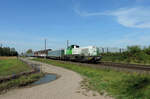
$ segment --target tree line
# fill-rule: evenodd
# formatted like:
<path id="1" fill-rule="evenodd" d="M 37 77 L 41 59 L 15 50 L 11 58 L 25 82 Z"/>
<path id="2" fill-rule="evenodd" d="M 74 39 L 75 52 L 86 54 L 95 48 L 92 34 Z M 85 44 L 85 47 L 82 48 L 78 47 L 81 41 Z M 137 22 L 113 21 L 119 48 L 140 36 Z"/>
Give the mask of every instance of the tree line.
<path id="1" fill-rule="evenodd" d="M 14 49 L 16 48 L 4 47 L 0 47 L 0 56 L 18 56 L 18 52 Z"/>
<path id="2" fill-rule="evenodd" d="M 140 46 L 136 45 L 134 46 L 128 46 L 126 51 L 122 52 L 123 53 L 118 52 L 114 53 L 109 52 L 107 53 L 102 53 L 103 58 L 102 61 L 109 61 L 116 62 L 131 63 L 139 63 L 150 64 L 150 46 L 148 47 L 141 48 Z"/>

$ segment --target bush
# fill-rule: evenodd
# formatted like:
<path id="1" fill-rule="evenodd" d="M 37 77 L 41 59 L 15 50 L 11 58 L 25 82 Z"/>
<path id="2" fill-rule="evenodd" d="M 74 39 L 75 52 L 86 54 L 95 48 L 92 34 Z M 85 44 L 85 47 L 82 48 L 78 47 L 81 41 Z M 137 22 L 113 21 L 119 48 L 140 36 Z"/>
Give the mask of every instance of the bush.
<path id="1" fill-rule="evenodd" d="M 103 57 L 102 61 L 108 61 L 117 62 L 121 62 L 132 63 L 130 62 L 135 63 L 142 63 L 147 64 L 145 63 L 150 63 L 150 46 L 146 48 L 146 46 L 143 50 L 140 46 L 135 45 L 137 46 L 129 46 L 127 47 L 127 51 L 121 53 L 115 52 L 117 53 L 109 53 L 111 52 L 107 53 L 103 53 L 102 55 Z"/>

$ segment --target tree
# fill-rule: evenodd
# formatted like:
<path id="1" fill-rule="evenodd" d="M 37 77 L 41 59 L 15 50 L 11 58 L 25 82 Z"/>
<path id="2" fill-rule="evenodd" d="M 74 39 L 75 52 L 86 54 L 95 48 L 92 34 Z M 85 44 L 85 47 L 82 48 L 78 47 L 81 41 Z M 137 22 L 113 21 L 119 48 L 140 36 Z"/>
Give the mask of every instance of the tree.
<path id="1" fill-rule="evenodd" d="M 33 53 L 32 49 L 29 49 L 25 52 L 28 54 Z"/>
<path id="2" fill-rule="evenodd" d="M 16 50 L 14 49 L 16 48 L 12 48 L 10 49 L 11 53 L 11 56 L 18 56 L 18 54 Z"/>
<path id="3" fill-rule="evenodd" d="M 18 53 L 15 49 L 15 48 L 4 47 L 0 47 L 0 56 L 17 56 L 18 54 Z"/>
<path id="4" fill-rule="evenodd" d="M 146 47 L 143 49 L 146 54 L 150 55 L 150 45 L 147 49 Z"/>
<path id="5" fill-rule="evenodd" d="M 134 45 L 136 46 L 128 46 L 127 49 L 129 52 L 130 53 L 135 54 L 141 52 L 141 50 L 140 46 Z"/>

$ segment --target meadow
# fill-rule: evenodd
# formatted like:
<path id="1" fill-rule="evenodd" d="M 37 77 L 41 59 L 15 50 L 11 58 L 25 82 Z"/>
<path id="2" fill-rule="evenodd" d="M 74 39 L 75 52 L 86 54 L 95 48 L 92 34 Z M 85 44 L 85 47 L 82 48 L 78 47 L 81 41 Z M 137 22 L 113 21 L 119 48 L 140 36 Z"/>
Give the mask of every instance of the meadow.
<path id="1" fill-rule="evenodd" d="M 149 96 L 150 90 L 150 76 L 146 74 L 131 73 L 123 71 L 118 71 L 110 69 L 98 69 L 90 67 L 88 67 L 80 65 L 80 66 L 66 62 L 59 61 L 55 60 L 45 59 L 35 58 L 34 61 L 38 61 L 50 64 L 68 69 L 74 71 L 78 73 L 85 78 L 83 82 L 83 85 L 89 90 L 94 90 L 100 93 L 101 94 L 106 94 L 113 97 L 117 99 L 150 99 L 150 94 Z"/>
<path id="2" fill-rule="evenodd" d="M 14 74 L 17 74 L 21 72 L 30 71 L 31 69 L 31 67 L 26 65 L 26 64 L 22 62 L 15 57 L 0 57 L 0 76 L 6 76 Z"/>
<path id="3" fill-rule="evenodd" d="M 0 77 L 4 77 L 16 74 L 23 72 L 27 72 L 31 70 L 32 68 L 26 64 L 19 60 L 15 57 L 0 57 Z M 20 87 L 27 85 L 33 82 L 38 80 L 39 79 L 45 75 L 42 73 L 33 73 L 35 74 L 25 75 L 15 79 L 10 80 L 5 82 L 1 82 L 0 85 L 0 94 L 7 91 L 8 90 L 13 88 Z"/>

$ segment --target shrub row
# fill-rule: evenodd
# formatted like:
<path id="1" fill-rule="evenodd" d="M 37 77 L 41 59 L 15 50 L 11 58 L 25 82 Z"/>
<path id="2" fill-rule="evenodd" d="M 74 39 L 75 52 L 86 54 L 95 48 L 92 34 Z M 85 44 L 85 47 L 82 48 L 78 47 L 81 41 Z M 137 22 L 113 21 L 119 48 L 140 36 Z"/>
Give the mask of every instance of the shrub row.
<path id="1" fill-rule="evenodd" d="M 128 46 L 127 49 L 127 51 L 121 53 L 115 52 L 117 53 L 110 53 L 112 52 L 106 53 L 102 53 L 103 58 L 102 61 L 106 61 L 119 62 L 134 63 L 140 63 L 149 64 L 150 62 L 150 46 L 148 47 L 141 48 L 140 46 Z"/>

